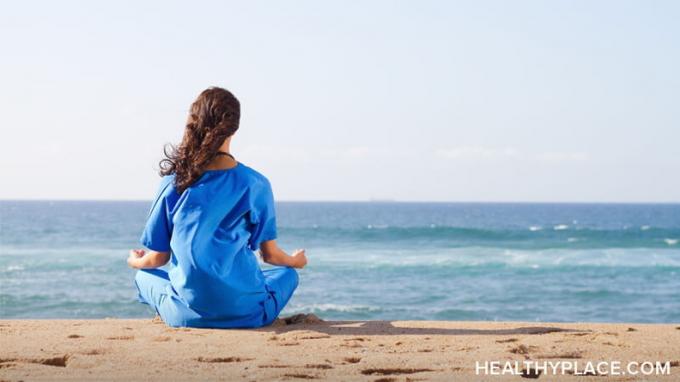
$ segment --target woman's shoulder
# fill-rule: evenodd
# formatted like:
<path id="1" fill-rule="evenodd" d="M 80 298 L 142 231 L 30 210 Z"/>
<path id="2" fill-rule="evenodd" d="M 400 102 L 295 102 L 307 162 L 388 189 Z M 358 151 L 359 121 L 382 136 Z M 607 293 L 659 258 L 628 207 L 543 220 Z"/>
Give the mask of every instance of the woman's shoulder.
<path id="1" fill-rule="evenodd" d="M 168 196 L 173 195 L 178 193 L 175 186 L 175 174 L 171 174 L 169 175 L 165 175 L 161 178 L 157 193 L 159 195 Z"/>
<path id="2" fill-rule="evenodd" d="M 161 177 L 160 186 L 164 188 L 167 187 L 174 187 L 175 173 L 169 175 L 165 175 Z"/>
<path id="3" fill-rule="evenodd" d="M 260 172 L 249 166 L 240 162 L 239 163 L 243 173 L 249 184 L 249 185 L 257 187 L 258 186 L 264 186 L 269 187 L 270 183 L 268 178 Z"/>

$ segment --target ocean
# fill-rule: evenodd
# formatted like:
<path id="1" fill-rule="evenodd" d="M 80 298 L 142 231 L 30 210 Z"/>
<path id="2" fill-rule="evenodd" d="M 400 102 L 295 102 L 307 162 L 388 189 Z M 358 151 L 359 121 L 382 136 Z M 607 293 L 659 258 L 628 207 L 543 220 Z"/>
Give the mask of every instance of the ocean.
<path id="1" fill-rule="evenodd" d="M 680 322 L 680 204 L 565 204 L 353 202 L 278 202 L 277 207 L 279 243 L 285 249 L 306 248 L 309 264 L 300 274 L 300 286 L 282 315 L 308 311 L 330 320 L 452 320 L 642 322 Z M 137 302 L 132 270 L 125 264 L 129 248 L 140 248 L 138 242 L 150 205 L 150 201 L 0 201 L 0 318 L 138 318 L 154 316 L 151 308 Z"/>

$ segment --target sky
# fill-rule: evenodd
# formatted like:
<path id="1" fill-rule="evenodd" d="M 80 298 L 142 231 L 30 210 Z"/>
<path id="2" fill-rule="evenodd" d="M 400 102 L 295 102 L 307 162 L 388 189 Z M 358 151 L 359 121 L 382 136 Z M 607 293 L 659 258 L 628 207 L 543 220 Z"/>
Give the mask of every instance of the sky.
<path id="1" fill-rule="evenodd" d="M 157 171 L 164 143 L 179 143 L 190 104 L 205 87 L 220 86 L 231 90 L 242 102 L 241 128 L 233 138 L 231 151 L 238 160 L 264 174 L 271 182 L 276 200 L 341 200 L 561 202 L 679 202 L 680 193 L 680 1 L 581 1 L 116 1 L 3 2 L 0 6 L 0 164 L 1 176 L 0 199 L 152 199 L 160 180 Z"/>

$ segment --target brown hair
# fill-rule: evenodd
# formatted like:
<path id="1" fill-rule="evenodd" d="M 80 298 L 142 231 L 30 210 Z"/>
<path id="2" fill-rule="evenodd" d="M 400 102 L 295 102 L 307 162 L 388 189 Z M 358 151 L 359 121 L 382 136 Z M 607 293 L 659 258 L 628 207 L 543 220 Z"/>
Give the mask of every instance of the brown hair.
<path id="1" fill-rule="evenodd" d="M 225 89 L 217 87 L 210 87 L 202 92 L 192 104 L 183 137 L 178 147 L 168 143 L 164 148 L 165 159 L 159 162 L 161 176 L 175 174 L 175 185 L 178 193 L 181 193 L 198 179 L 202 174 L 205 168 L 217 155 L 219 148 L 227 137 L 231 136 L 238 130 L 240 115 L 240 103 L 232 93 Z"/>

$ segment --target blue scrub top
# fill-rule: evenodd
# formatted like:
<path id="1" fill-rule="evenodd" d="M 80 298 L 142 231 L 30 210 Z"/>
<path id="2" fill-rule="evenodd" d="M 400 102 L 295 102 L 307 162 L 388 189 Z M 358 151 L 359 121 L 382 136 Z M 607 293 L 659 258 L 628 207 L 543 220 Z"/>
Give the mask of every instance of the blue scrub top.
<path id="1" fill-rule="evenodd" d="M 167 292 L 177 305 L 178 319 L 185 321 L 191 320 L 193 325 L 219 327 L 253 327 L 263 325 L 264 305 L 268 295 L 263 274 L 254 253 L 262 242 L 277 238 L 274 200 L 271 186 L 267 178 L 255 170 L 239 162 L 237 166 L 230 169 L 205 171 L 197 181 L 180 194 L 175 190 L 174 175 L 164 176 L 149 213 L 147 222 L 140 241 L 146 248 L 161 252 L 171 252 L 169 276 L 170 282 Z"/>

